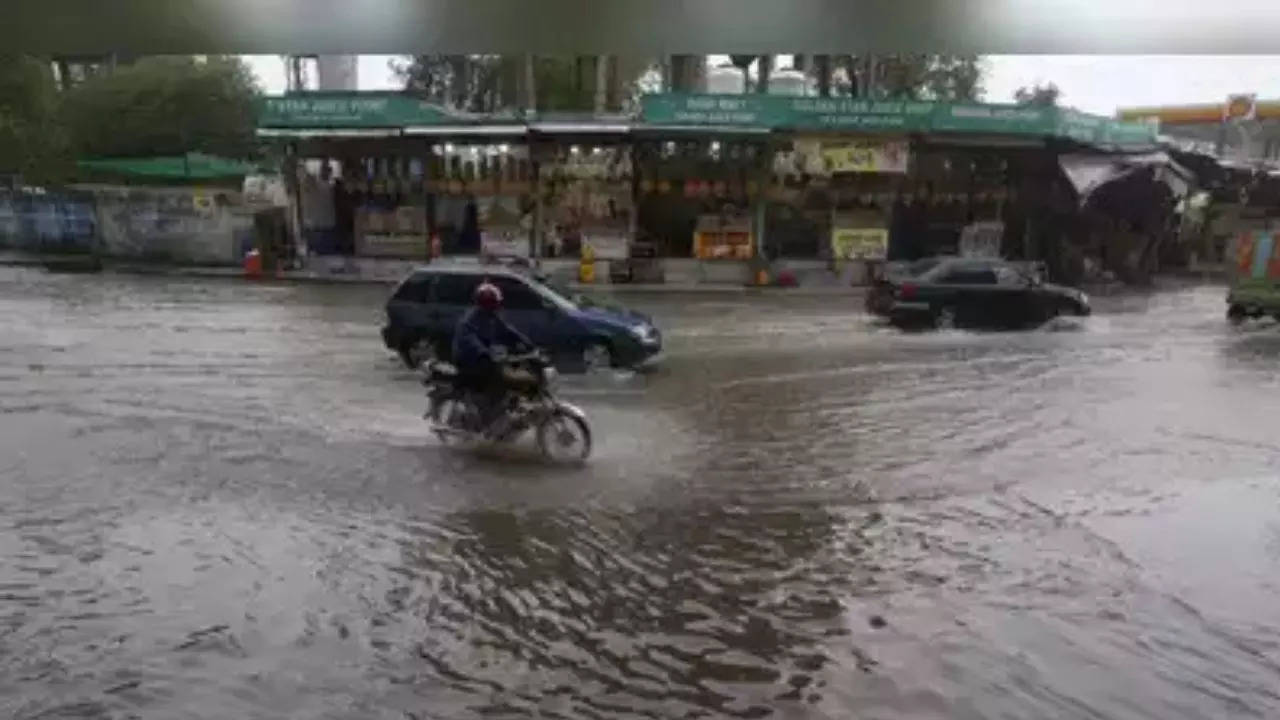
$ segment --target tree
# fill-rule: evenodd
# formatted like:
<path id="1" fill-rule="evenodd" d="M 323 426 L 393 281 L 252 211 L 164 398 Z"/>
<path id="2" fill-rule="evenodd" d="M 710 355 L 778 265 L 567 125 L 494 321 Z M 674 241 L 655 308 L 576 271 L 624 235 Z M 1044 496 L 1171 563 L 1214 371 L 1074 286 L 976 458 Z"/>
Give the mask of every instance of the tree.
<path id="1" fill-rule="evenodd" d="M 146 57 L 131 65 L 90 79 L 64 94 L 64 116 L 77 157 L 150 156 L 179 155 L 191 150 L 229 157 L 247 158 L 256 155 L 258 144 L 255 138 L 255 100 L 258 91 L 251 72 L 238 58 L 212 56 L 202 60 L 184 56 Z"/>
<path id="2" fill-rule="evenodd" d="M 743 76 L 743 90 L 745 93 L 751 85 L 749 70 L 752 65 L 757 60 L 758 56 L 747 54 L 733 54 L 729 56 L 731 64 L 740 70 Z"/>
<path id="3" fill-rule="evenodd" d="M 931 54 L 868 54 L 864 55 L 838 55 L 820 64 L 815 57 L 814 73 L 823 72 L 822 65 L 830 65 L 832 94 L 843 94 L 855 97 L 864 97 L 961 102 L 978 100 L 982 94 L 982 69 L 978 56 Z M 821 86 L 821 77 L 815 77 Z"/>
<path id="4" fill-rule="evenodd" d="M 1026 106 L 1049 107 L 1056 106 L 1060 95 L 1060 90 L 1053 82 L 1043 85 L 1037 84 L 1029 88 L 1024 86 L 1015 91 L 1014 99 L 1017 104 Z"/>
<path id="5" fill-rule="evenodd" d="M 61 180 L 69 168 L 66 139 L 59 117 L 59 96 L 50 63 L 28 56 L 0 57 L 0 175 L 19 175 L 27 182 L 39 184 Z"/>
<path id="6" fill-rule="evenodd" d="M 491 113 L 523 106 L 520 80 L 523 58 L 519 56 L 497 55 L 420 55 L 393 68 L 408 90 L 428 100 L 474 112 Z M 569 111 L 620 110 L 634 95 L 639 82 L 654 66 L 653 60 L 623 56 L 537 56 L 533 61 L 535 107 L 540 111 Z"/>

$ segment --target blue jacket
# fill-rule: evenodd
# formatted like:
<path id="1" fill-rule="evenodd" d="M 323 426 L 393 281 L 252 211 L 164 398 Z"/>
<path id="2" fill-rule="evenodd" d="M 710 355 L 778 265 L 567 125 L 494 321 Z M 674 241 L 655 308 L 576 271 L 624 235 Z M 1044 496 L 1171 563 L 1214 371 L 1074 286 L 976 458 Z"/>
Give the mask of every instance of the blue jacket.
<path id="1" fill-rule="evenodd" d="M 463 316 L 455 330 L 452 345 L 452 358 L 461 373 L 470 374 L 492 370 L 496 364 L 492 351 L 494 345 L 502 345 L 513 351 L 519 347 L 534 348 L 533 342 L 503 320 L 499 313 L 476 307 L 469 310 Z"/>

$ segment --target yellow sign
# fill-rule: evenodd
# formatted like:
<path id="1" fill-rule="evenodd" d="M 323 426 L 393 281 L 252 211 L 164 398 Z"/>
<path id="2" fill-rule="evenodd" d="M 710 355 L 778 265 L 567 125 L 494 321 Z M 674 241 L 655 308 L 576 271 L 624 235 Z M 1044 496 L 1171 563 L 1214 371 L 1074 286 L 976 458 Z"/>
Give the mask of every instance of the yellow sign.
<path id="1" fill-rule="evenodd" d="M 834 258 L 843 260 L 852 259 L 875 260 L 883 259 L 887 256 L 888 236 L 888 230 L 884 228 L 846 228 L 838 227 L 832 229 L 831 242 Z"/>
<path id="2" fill-rule="evenodd" d="M 823 161 L 827 171 L 831 173 L 861 173 L 872 172 L 903 173 L 907 172 L 908 144 L 904 141 L 892 141 L 866 140 L 864 141 L 849 141 L 838 144 L 824 144 L 822 150 Z"/>
<path id="3" fill-rule="evenodd" d="M 1253 120 L 1256 115 L 1256 95 L 1246 94 L 1248 95 L 1233 95 L 1229 96 L 1224 107 L 1224 120 Z"/>
<path id="4" fill-rule="evenodd" d="M 212 216 L 216 205 L 214 197 L 209 194 L 201 192 L 194 192 L 192 198 L 193 208 L 196 214 L 204 216 Z"/>

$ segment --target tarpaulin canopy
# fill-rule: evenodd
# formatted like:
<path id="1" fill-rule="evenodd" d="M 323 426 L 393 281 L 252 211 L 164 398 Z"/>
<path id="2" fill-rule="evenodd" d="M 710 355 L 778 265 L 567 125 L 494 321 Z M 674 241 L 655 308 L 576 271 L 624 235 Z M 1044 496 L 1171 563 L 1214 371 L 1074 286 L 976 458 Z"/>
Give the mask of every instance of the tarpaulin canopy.
<path id="1" fill-rule="evenodd" d="M 121 175 L 162 179 L 221 179 L 238 177 L 256 172 L 257 168 L 252 163 L 193 152 L 180 156 L 168 156 L 144 158 L 111 158 L 84 160 L 78 161 L 78 166 L 84 169 Z"/>
<path id="2" fill-rule="evenodd" d="M 1176 197 L 1184 197 L 1188 192 L 1191 173 L 1179 165 L 1164 151 L 1129 155 L 1066 154 L 1059 157 L 1060 167 L 1077 192 L 1081 206 L 1085 204 L 1096 190 L 1109 183 L 1126 178 L 1144 170 L 1153 169 L 1153 180 L 1165 183 Z"/>

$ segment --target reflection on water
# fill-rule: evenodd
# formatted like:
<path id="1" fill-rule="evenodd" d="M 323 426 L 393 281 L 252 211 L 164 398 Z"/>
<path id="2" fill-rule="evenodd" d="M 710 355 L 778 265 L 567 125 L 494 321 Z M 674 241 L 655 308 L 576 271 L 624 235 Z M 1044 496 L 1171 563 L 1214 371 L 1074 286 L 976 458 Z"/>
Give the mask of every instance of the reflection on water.
<path id="1" fill-rule="evenodd" d="M 590 413 L 598 451 L 587 468 L 549 467 L 520 452 L 450 452 L 431 441 L 420 421 L 423 399 L 416 378 L 378 348 L 380 288 L 256 285 L 149 278 L 59 277 L 0 268 L 0 308 L 9 320 L 0 351 L 0 711 L 6 717 L 766 717 L 1274 717 L 1280 709 L 1280 614 L 1273 601 L 1279 548 L 1275 490 L 1278 327 L 1227 327 L 1217 287 L 1098 299 L 1098 316 L 1029 333 L 900 334 L 859 315 L 857 298 L 764 296 L 637 299 L 669 338 L 669 362 L 655 373 L 569 380 L 564 391 Z"/>

